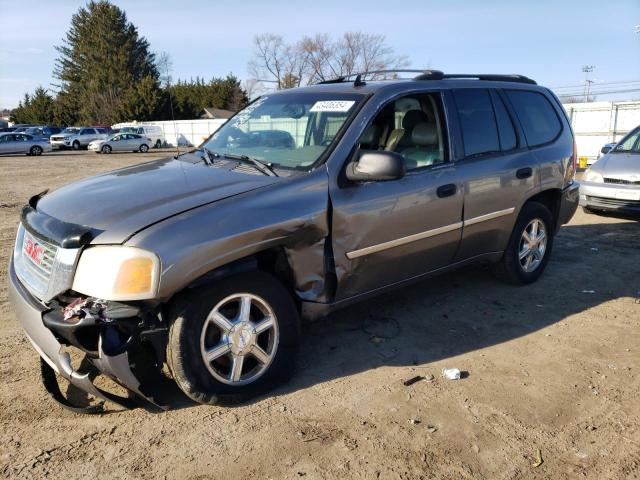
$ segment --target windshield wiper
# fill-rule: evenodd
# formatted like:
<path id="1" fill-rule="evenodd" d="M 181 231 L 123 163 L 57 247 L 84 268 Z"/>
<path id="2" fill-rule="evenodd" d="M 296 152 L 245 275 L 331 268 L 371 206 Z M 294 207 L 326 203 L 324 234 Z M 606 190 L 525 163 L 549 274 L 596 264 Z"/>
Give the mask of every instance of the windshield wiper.
<path id="1" fill-rule="evenodd" d="M 217 157 L 218 159 L 220 155 L 212 151 L 205 147 L 201 147 L 204 154 L 203 159 L 206 165 L 213 165 L 214 162 Z"/>
<path id="2" fill-rule="evenodd" d="M 271 164 L 263 162 L 259 160 L 245 155 L 240 155 L 227 153 L 223 153 L 222 156 L 229 159 L 236 160 L 253 165 L 256 169 L 268 176 L 278 176 L 272 167 Z"/>

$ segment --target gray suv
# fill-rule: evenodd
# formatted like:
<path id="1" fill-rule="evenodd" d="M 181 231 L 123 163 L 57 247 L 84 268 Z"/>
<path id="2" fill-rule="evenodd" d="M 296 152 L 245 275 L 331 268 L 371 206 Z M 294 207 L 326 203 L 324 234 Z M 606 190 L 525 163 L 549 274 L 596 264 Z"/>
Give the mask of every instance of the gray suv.
<path id="1" fill-rule="evenodd" d="M 329 312 L 386 291 L 473 262 L 490 262 L 506 281 L 522 285 L 534 282 L 545 270 L 558 228 L 571 219 L 577 207 L 576 152 L 572 131 L 561 104 L 551 91 L 520 75 L 448 75 L 438 71 L 422 71 L 410 79 L 368 81 L 365 74 L 262 96 L 233 117 L 198 148 L 180 155 L 117 170 L 34 196 L 23 210 L 10 269 L 10 294 L 17 316 L 42 360 L 43 383 L 54 398 L 67 407 L 83 412 L 97 407 L 80 407 L 60 393 L 54 372 L 91 395 L 127 406 L 139 398 L 163 407 L 163 364 L 183 392 L 198 403 L 234 402 L 263 393 L 288 377 L 292 370 L 302 322 L 325 317 Z M 128 399 L 92 382 L 101 373 L 132 393 Z M 69 348 L 86 356 L 80 366 L 70 363 Z"/>

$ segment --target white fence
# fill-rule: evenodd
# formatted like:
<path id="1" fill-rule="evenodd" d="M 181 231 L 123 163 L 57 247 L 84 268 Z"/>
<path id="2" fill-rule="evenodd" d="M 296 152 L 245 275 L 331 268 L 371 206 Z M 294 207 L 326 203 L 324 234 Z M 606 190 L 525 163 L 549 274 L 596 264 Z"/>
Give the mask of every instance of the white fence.
<path id="1" fill-rule="evenodd" d="M 222 125 L 227 120 L 223 119 L 198 119 L 194 120 L 158 121 L 135 123 L 138 125 L 158 125 L 163 131 L 164 142 L 168 146 L 174 146 L 178 145 L 183 146 L 188 145 L 195 146 L 199 145 Z M 113 128 L 119 128 L 126 126 L 134 125 L 134 123 L 128 122 L 114 125 Z"/>
<path id="2" fill-rule="evenodd" d="M 575 134 L 579 157 L 598 158 L 600 150 L 604 144 L 617 141 L 634 128 L 640 124 L 640 101 L 632 102 L 599 102 L 564 104 Z M 147 124 L 159 125 L 162 129 L 165 143 L 170 146 L 181 145 L 199 145 L 222 125 L 227 120 L 221 119 L 198 119 L 188 120 L 143 122 Z M 280 119 L 257 119 L 252 121 L 252 129 L 258 130 L 267 129 L 276 129 L 288 131 L 299 145 L 304 137 L 305 125 L 295 121 L 290 125 Z M 132 125 L 122 123 L 113 126 L 117 129 L 119 125 Z"/>
<path id="3" fill-rule="evenodd" d="M 603 145 L 618 141 L 630 131 L 640 124 L 640 101 L 632 102 L 599 102 L 563 104 L 569 116 L 576 140 L 578 156 L 593 159 L 597 158 Z"/>

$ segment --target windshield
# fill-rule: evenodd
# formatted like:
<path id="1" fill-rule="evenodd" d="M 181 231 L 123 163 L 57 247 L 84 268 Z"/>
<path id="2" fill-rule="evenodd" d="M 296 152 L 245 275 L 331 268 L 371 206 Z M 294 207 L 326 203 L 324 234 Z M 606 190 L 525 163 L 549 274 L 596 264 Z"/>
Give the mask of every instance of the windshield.
<path id="1" fill-rule="evenodd" d="M 315 93 L 289 93 L 285 92 L 261 97 L 232 118 L 201 146 L 218 154 L 244 155 L 277 167 L 294 168 L 307 168 L 313 165 L 333 143 L 342 127 L 365 96 L 358 94 Z"/>
<path id="2" fill-rule="evenodd" d="M 623 153 L 640 153 L 640 129 L 638 129 L 631 133 L 616 146 L 613 151 L 614 153 L 618 152 Z"/>
<path id="3" fill-rule="evenodd" d="M 66 128 L 61 132 L 64 134 L 77 134 L 79 131 L 79 129 L 77 128 Z"/>
<path id="4" fill-rule="evenodd" d="M 43 133 L 42 132 L 42 128 L 32 127 L 31 128 L 27 128 L 24 132 L 30 134 L 34 135 Z"/>

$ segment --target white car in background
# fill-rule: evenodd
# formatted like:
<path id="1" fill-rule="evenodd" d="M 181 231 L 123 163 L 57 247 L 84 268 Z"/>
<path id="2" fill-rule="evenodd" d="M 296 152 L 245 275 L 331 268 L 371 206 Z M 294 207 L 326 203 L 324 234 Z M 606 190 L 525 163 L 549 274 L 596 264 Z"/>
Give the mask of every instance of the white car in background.
<path id="1" fill-rule="evenodd" d="M 18 133 L 8 132 L 6 133 L 0 133 L 0 154 L 24 154 L 38 156 L 45 152 L 50 152 L 52 149 L 48 140 L 23 133 Z"/>
<path id="2" fill-rule="evenodd" d="M 120 132 L 105 139 L 95 140 L 89 144 L 88 149 L 97 153 L 103 153 L 108 154 L 114 151 L 128 151 L 145 153 L 148 152 L 152 143 L 152 139 L 137 134 L 125 133 Z"/>
<path id="3" fill-rule="evenodd" d="M 128 133 L 137 134 L 148 138 L 152 140 L 151 146 L 156 148 L 160 148 L 164 140 L 163 132 L 161 127 L 156 125 L 137 124 L 135 125 L 127 125 L 119 127 L 119 133 Z"/>

